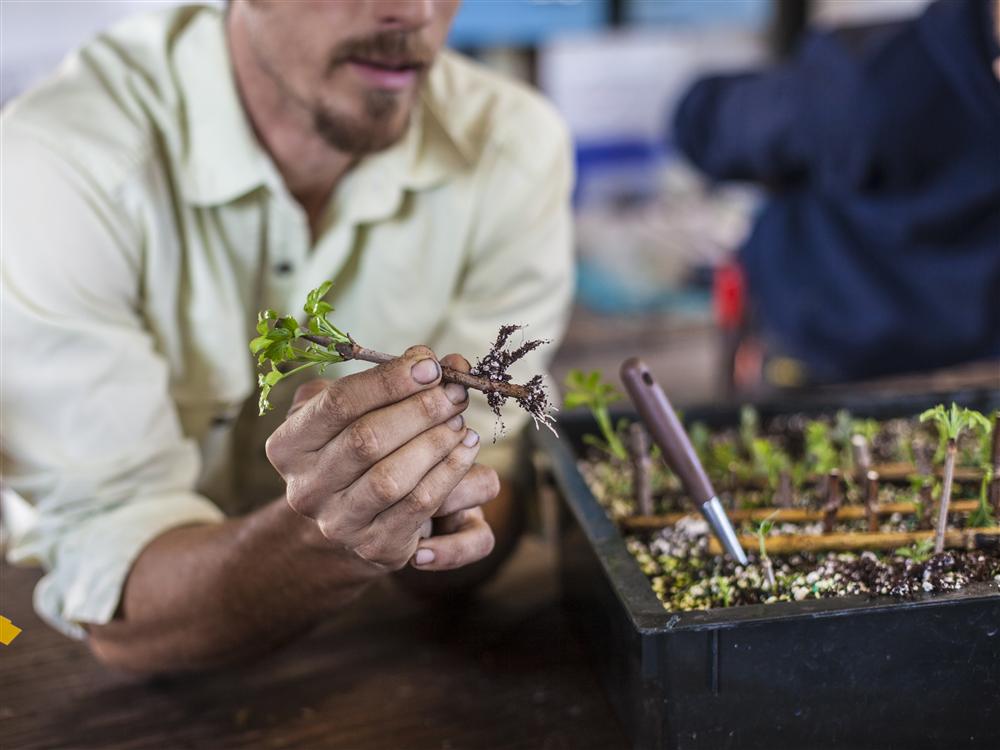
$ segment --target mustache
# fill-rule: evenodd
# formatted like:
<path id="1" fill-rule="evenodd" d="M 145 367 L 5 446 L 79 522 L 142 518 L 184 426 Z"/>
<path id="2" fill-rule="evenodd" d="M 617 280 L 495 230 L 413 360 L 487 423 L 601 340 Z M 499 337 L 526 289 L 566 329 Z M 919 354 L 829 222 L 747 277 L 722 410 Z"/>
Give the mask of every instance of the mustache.
<path id="1" fill-rule="evenodd" d="M 332 72 L 336 67 L 352 59 L 356 59 L 396 66 L 427 67 L 433 61 L 434 51 L 418 34 L 408 31 L 393 30 L 381 32 L 365 37 L 347 40 L 338 45 L 333 54 L 327 72 Z"/>

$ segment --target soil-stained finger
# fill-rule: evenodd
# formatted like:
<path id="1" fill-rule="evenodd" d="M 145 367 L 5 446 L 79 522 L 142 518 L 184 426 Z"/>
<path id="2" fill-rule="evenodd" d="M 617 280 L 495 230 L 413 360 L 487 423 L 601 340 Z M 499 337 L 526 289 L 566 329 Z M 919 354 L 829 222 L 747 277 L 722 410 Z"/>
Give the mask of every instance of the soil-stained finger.
<path id="1" fill-rule="evenodd" d="M 500 480 L 495 470 L 482 464 L 475 464 L 449 495 L 435 515 L 440 517 L 452 514 L 462 510 L 483 505 L 496 498 L 500 491 Z"/>
<path id="2" fill-rule="evenodd" d="M 318 452 L 318 461 L 335 468 L 341 476 L 353 482 L 376 463 L 385 458 L 429 429 L 452 420 L 468 407 L 468 399 L 454 402 L 444 386 L 439 386 L 418 392 L 401 401 L 367 413 L 349 425 Z M 456 420 L 460 429 L 465 423 L 459 415 Z"/>
<path id="3" fill-rule="evenodd" d="M 453 485 L 438 496 L 429 492 L 430 486 L 422 480 L 445 461 L 453 462 L 453 452 L 466 453 L 471 449 L 461 444 L 471 431 L 464 427 L 457 430 L 447 423 L 426 431 L 374 465 L 354 482 L 345 492 L 341 506 L 331 510 L 345 516 L 349 524 L 361 528 L 373 524 L 387 510 L 400 506 L 397 512 L 409 509 L 418 520 L 410 531 L 415 531 L 425 518 L 430 518 L 447 496 Z M 467 465 L 462 471 L 462 476 L 468 469 Z M 454 480 L 456 485 L 461 475 Z"/>
<path id="4" fill-rule="evenodd" d="M 401 357 L 361 372 L 344 377 L 330 383 L 293 412 L 267 441 L 268 458 L 282 472 L 282 466 L 301 453 L 319 450 L 350 424 L 366 413 L 400 401 L 420 391 L 435 387 L 440 380 L 441 370 L 433 352 L 426 347 L 419 346 L 408 349 Z"/>
<path id="5" fill-rule="evenodd" d="M 480 508 L 472 508 L 449 516 L 442 526 L 442 533 L 420 541 L 411 563 L 420 570 L 439 571 L 454 569 L 477 562 L 488 556 L 493 549 L 495 540 L 492 530 L 484 518 Z"/>
<path id="6" fill-rule="evenodd" d="M 468 430 L 460 443 L 419 481 L 408 495 L 381 513 L 372 525 L 385 535 L 395 538 L 407 538 L 419 529 L 425 520 L 432 517 L 444 501 L 472 467 L 479 449 L 478 435 L 473 430 Z"/>

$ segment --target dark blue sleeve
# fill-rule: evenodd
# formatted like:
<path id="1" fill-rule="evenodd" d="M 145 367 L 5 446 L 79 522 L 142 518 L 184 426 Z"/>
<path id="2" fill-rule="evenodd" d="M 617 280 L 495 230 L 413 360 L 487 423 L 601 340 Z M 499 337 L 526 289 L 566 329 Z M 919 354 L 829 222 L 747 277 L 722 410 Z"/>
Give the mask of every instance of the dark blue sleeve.
<path id="1" fill-rule="evenodd" d="M 851 77 L 845 66 L 844 52 L 832 38 L 823 35 L 811 38 L 797 59 L 788 64 L 763 72 L 710 76 L 697 81 L 683 98 L 675 116 L 674 136 L 677 147 L 697 166 L 712 178 L 758 181 L 777 186 L 797 183 L 806 178 L 819 155 L 818 149 L 829 136 L 828 117 L 839 118 L 843 113 L 823 112 L 823 101 L 850 102 Z"/>

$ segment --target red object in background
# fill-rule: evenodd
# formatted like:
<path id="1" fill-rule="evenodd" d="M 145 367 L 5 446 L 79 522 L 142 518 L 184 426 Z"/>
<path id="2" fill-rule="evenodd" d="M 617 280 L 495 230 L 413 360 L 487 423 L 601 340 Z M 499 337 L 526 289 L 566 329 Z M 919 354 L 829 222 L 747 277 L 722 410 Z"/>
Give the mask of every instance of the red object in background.
<path id="1" fill-rule="evenodd" d="M 716 268 L 713 281 L 713 304 L 716 322 L 721 329 L 729 331 L 739 329 L 744 321 L 746 305 L 746 287 L 742 269 L 738 262 L 730 261 Z"/>

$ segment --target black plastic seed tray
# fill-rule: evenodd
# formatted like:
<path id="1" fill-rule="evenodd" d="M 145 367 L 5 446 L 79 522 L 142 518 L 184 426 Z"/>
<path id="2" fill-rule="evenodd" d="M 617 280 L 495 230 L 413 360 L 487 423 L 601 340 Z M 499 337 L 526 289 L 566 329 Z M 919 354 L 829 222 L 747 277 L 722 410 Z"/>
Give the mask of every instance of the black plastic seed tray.
<path id="1" fill-rule="evenodd" d="M 565 502 L 560 565 L 565 603 L 587 644 L 604 687 L 635 748 L 703 749 L 754 748 L 801 750 L 896 750 L 983 748 L 1000 750 L 1000 588 L 994 583 L 972 585 L 959 592 L 929 595 L 913 601 L 860 597 L 792 602 L 683 613 L 666 612 L 624 544 L 623 538 L 589 490 L 576 466 L 580 435 L 595 430 L 590 420 L 571 416 L 560 421 L 560 440 L 544 431 L 537 433 L 538 445 L 548 455 L 552 477 Z M 933 404 L 952 400 L 984 410 L 1000 407 L 1000 392 L 973 392 L 875 401 L 860 399 L 830 405 L 811 402 L 756 405 L 763 419 L 784 413 L 827 414 L 846 406 L 858 417 L 910 416 Z M 702 419 L 717 427 L 738 422 L 738 408 L 686 409 L 687 420 Z"/>

